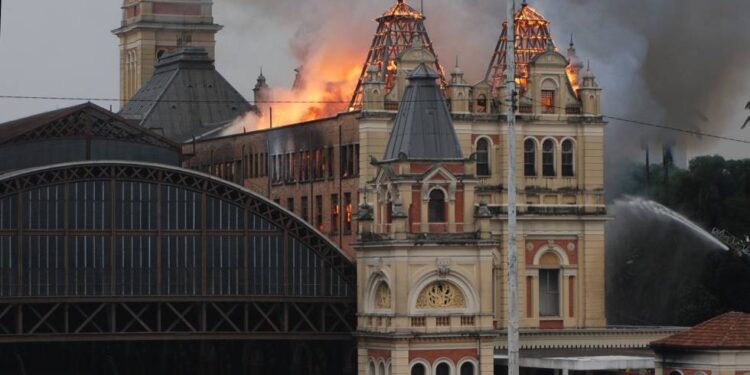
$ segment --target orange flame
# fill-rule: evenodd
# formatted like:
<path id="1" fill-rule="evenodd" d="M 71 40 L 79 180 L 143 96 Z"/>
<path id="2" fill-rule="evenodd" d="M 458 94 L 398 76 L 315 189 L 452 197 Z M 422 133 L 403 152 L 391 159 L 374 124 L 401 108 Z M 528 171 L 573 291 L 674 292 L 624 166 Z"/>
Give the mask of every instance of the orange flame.
<path id="1" fill-rule="evenodd" d="M 221 134 L 227 135 L 268 128 L 273 122 L 273 127 L 277 127 L 329 117 L 348 110 L 348 103 L 356 87 L 361 70 L 361 56 L 343 56 L 340 51 L 321 51 L 315 56 L 308 60 L 300 72 L 302 83 L 298 89 L 271 88 L 270 103 L 257 103 L 261 112 L 260 118 L 253 112 L 248 113 Z M 270 118 L 270 108 L 274 118 Z"/>

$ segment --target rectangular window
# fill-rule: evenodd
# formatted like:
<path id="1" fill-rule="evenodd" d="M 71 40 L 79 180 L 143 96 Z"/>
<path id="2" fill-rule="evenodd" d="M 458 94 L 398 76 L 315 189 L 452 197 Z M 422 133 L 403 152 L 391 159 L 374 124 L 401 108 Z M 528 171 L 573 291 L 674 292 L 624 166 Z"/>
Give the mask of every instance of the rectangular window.
<path id="1" fill-rule="evenodd" d="M 292 212 L 294 212 L 294 198 L 288 198 L 287 201 L 287 209 Z"/>
<path id="2" fill-rule="evenodd" d="M 339 195 L 337 194 L 331 194 L 331 234 L 337 234 L 339 229 L 340 208 Z"/>
<path id="3" fill-rule="evenodd" d="M 359 144 L 353 145 L 346 145 L 340 147 L 340 153 L 341 159 L 340 161 L 341 177 L 347 178 L 348 177 L 356 177 L 359 173 L 359 163 L 358 159 L 359 151 Z"/>
<path id="4" fill-rule="evenodd" d="M 301 199 L 301 203 L 300 212 L 302 219 L 306 221 L 307 222 L 309 222 L 308 207 L 308 197 L 304 196 Z"/>
<path id="5" fill-rule="evenodd" d="M 555 114 L 555 90 L 542 90 L 541 95 L 542 113 L 549 114 Z"/>
<path id="6" fill-rule="evenodd" d="M 323 199 L 322 195 L 319 195 L 315 196 L 315 225 L 317 229 L 322 233 L 324 228 L 323 223 Z"/>
<path id="7" fill-rule="evenodd" d="M 327 149 L 326 167 L 325 165 L 326 171 L 326 177 L 329 178 L 333 178 L 334 176 L 334 171 L 333 167 L 334 163 L 334 149 L 335 148 L 331 147 Z"/>
<path id="8" fill-rule="evenodd" d="M 560 286 L 559 275 L 560 271 L 557 269 L 548 270 L 542 268 L 539 272 L 539 292 L 540 304 L 539 306 L 540 316 L 545 317 L 556 317 L 560 316 Z"/>
<path id="9" fill-rule="evenodd" d="M 347 167 L 349 156 L 347 150 L 348 150 L 348 146 L 341 146 L 340 149 L 340 176 L 343 177 L 349 177 L 347 171 Z"/>
<path id="10" fill-rule="evenodd" d="M 357 176 L 360 174 L 359 156 L 360 154 L 360 145 L 355 143 L 354 148 L 354 156 L 355 160 L 354 165 L 354 175 Z"/>
<path id="11" fill-rule="evenodd" d="M 343 228 L 344 234 L 351 234 L 352 232 L 353 211 L 352 194 L 350 193 L 344 193 L 344 201 L 343 203 L 345 211 L 344 226 Z"/>

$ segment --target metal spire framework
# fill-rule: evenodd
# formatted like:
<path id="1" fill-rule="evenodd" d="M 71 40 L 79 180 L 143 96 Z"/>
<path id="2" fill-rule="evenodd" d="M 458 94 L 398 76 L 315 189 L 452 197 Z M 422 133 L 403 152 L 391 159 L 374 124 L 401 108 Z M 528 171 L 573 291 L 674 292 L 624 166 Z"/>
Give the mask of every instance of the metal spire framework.
<path id="1" fill-rule="evenodd" d="M 515 12 L 514 22 L 515 38 L 515 75 L 516 81 L 520 86 L 520 91 L 524 90 L 528 82 L 528 67 L 531 60 L 537 55 L 546 51 L 549 43 L 553 43 L 549 29 L 549 22 L 533 8 L 524 2 L 519 10 Z M 504 76 L 508 63 L 507 55 L 508 47 L 508 24 L 506 20 L 503 24 L 501 35 L 487 71 L 485 79 L 492 85 L 494 95 L 504 83 Z"/>
<path id="2" fill-rule="evenodd" d="M 405 50 L 412 47 L 414 39 L 418 37 L 422 40 L 423 46 L 436 56 L 432 43 L 424 25 L 425 18 L 423 14 L 406 4 L 404 0 L 399 0 L 396 4 L 385 12 L 381 17 L 377 19 L 378 27 L 352 99 L 350 103 L 350 110 L 362 108 L 363 92 L 363 85 L 367 77 L 368 69 L 372 66 L 376 66 L 386 85 L 386 94 L 394 88 L 397 69 L 397 58 Z M 434 70 L 439 74 L 441 82 L 441 88 L 445 88 L 447 84 L 443 70 L 436 59 Z"/>

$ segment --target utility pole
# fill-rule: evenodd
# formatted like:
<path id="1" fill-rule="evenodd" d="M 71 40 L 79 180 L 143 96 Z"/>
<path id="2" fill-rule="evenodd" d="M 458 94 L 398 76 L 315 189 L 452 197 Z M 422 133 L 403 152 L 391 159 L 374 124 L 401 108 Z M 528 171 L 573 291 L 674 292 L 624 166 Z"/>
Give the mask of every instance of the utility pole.
<path id="1" fill-rule="evenodd" d="M 516 170 L 516 140 L 515 117 L 517 97 L 515 75 L 515 0 L 507 0 L 507 33 L 506 72 L 508 95 L 511 101 L 509 107 L 507 118 L 508 126 L 508 219 L 508 247 L 507 251 L 508 269 L 508 279 L 507 283 L 508 303 L 507 331 L 508 343 L 508 375 L 519 375 L 519 334 L 518 311 L 518 290 L 517 247 L 516 229 L 517 223 Z"/>

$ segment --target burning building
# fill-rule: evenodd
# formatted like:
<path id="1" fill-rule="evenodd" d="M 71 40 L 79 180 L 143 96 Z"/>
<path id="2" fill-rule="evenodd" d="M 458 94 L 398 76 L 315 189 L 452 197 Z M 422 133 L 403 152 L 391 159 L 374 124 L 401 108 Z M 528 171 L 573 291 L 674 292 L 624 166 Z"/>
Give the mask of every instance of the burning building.
<path id="1" fill-rule="evenodd" d="M 424 23 L 425 19 L 424 15 L 411 7 L 402 0 L 398 0 L 398 2 L 377 19 L 378 26 L 359 78 L 350 105 L 350 110 L 361 109 L 363 104 L 363 87 L 368 75 L 377 72 L 382 78 L 385 84 L 385 93 L 391 93 L 397 86 L 397 73 L 402 72 L 401 83 L 403 83 L 405 69 L 398 69 L 398 58 L 406 50 L 416 46 L 422 47 L 430 52 L 434 56 L 436 56 Z M 439 73 L 442 87 L 447 86 L 443 70 L 436 58 L 431 66 Z M 398 91 L 389 97 L 390 101 L 397 102 L 404 88 L 403 84 Z"/>
<path id="2" fill-rule="evenodd" d="M 371 48 L 361 71 L 349 110 L 333 116 L 261 131 L 201 140 L 183 146 L 190 158 L 183 165 L 232 180 L 264 194 L 311 223 L 357 258 L 359 291 L 359 372 L 364 373 L 422 374 L 431 373 L 492 373 L 492 366 L 504 363 L 493 354 L 505 346 L 504 332 L 495 330 L 506 325 L 505 275 L 507 196 L 504 180 L 507 172 L 505 62 L 506 27 L 502 32 L 485 80 L 469 85 L 458 65 L 446 79 L 424 24 L 424 16 L 400 0 L 382 16 Z M 631 330 L 625 345 L 620 331 L 607 329 L 604 300 L 604 225 L 608 217 L 604 197 L 604 122 L 600 109 L 601 91 L 590 68 L 584 71 L 572 42 L 566 56 L 557 51 L 549 31 L 549 22 L 525 2 L 517 13 L 517 80 L 521 85 L 517 142 L 521 144 L 518 163 L 519 238 L 521 339 L 523 348 L 558 348 L 565 341 L 568 348 L 585 349 L 597 347 L 642 348 L 665 332 L 658 330 Z M 552 353 L 535 353 L 534 367 L 560 369 Z M 616 370 L 623 362 L 597 361 L 597 370 Z M 576 369 L 579 359 L 570 361 L 565 369 Z M 644 362 L 633 359 L 627 366 L 640 367 Z"/>

